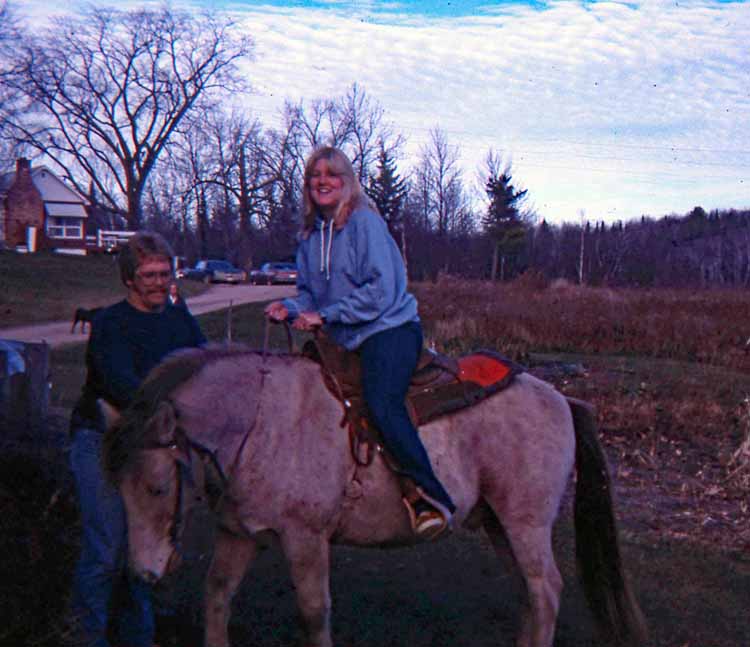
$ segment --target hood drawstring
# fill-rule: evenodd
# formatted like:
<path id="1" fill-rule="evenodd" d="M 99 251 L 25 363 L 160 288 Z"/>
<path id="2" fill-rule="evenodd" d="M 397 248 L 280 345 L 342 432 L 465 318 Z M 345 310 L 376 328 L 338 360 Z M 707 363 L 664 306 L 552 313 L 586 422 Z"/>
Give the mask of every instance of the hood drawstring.
<path id="1" fill-rule="evenodd" d="M 334 221 L 332 217 L 329 221 L 329 231 L 327 245 L 326 242 L 325 222 L 322 223 L 321 228 L 321 241 L 320 264 L 320 272 L 326 274 L 326 280 L 330 280 L 330 274 L 331 256 Z"/>

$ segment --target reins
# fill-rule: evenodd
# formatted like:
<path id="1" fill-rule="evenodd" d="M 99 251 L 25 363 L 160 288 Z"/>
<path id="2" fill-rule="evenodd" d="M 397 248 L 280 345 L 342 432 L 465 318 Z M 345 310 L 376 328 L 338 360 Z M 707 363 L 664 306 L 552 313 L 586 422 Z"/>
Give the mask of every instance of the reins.
<path id="1" fill-rule="evenodd" d="M 189 438 L 181 426 L 176 428 L 174 440 L 170 443 L 149 445 L 143 449 L 166 449 L 173 450 L 186 449 L 189 463 L 192 468 L 192 450 L 199 454 L 197 459 L 205 469 L 204 459 L 207 458 L 221 480 L 221 497 L 225 496 L 244 449 L 251 434 L 258 424 L 260 418 L 262 397 L 266 378 L 271 370 L 266 366 L 269 348 L 271 321 L 267 317 L 265 326 L 263 347 L 261 352 L 260 383 L 257 392 L 257 400 L 255 414 L 252 423 L 245 433 L 226 474 L 221 466 L 215 452 Z M 170 538 L 175 550 L 180 551 L 180 536 L 184 522 L 183 506 L 185 477 L 183 473 L 189 467 L 175 458 L 177 466 L 177 493 L 170 534 Z M 289 350 L 293 355 L 296 351 L 294 341 L 289 323 L 284 321 Z M 191 479 L 196 487 L 203 489 L 205 495 L 205 475 L 202 470 L 200 479 L 195 477 L 195 470 L 191 470 Z M 199 495 L 195 500 L 201 500 Z"/>
<path id="2" fill-rule="evenodd" d="M 271 372 L 266 366 L 269 346 L 270 332 L 272 323 L 270 318 L 266 317 L 263 348 L 262 351 L 262 363 L 259 369 L 260 375 L 260 384 L 257 393 L 257 398 L 256 409 L 252 424 L 246 431 L 228 471 L 225 485 L 228 485 L 239 462 L 240 457 L 249 438 L 251 433 L 257 426 L 261 411 L 262 394 L 265 384 L 266 376 Z M 295 347 L 290 324 L 285 320 L 284 322 L 287 335 L 287 341 L 291 353 L 295 353 Z M 227 489 L 225 486 L 223 496 Z"/>
<path id="3" fill-rule="evenodd" d="M 263 364 L 265 364 L 269 348 L 270 332 L 272 326 L 272 322 L 270 318 L 266 318 L 262 351 Z M 286 319 L 282 323 L 284 324 L 287 337 L 287 342 L 290 354 L 296 354 L 296 346 L 293 337 L 290 324 Z"/>
<path id="4" fill-rule="evenodd" d="M 228 480 L 216 456 L 216 452 L 189 438 L 183 429 L 179 425 L 175 431 L 176 437 L 174 441 L 169 443 L 155 443 L 148 446 L 143 449 L 167 449 L 172 451 L 186 449 L 190 468 L 193 467 L 193 458 L 190 452 L 195 451 L 198 457 L 199 464 L 201 467 L 199 476 L 194 468 L 189 471 L 189 479 L 194 487 L 202 493 L 195 497 L 195 501 L 201 501 L 205 492 L 205 465 L 204 461 L 207 457 L 210 465 L 215 471 L 221 483 L 222 493 L 226 488 Z M 177 467 L 177 494 L 173 516 L 173 520 L 170 530 L 170 538 L 175 548 L 179 553 L 180 547 L 180 535 L 184 521 L 183 516 L 184 486 L 186 480 L 185 474 L 188 469 L 188 465 L 179 460 L 175 459 Z"/>

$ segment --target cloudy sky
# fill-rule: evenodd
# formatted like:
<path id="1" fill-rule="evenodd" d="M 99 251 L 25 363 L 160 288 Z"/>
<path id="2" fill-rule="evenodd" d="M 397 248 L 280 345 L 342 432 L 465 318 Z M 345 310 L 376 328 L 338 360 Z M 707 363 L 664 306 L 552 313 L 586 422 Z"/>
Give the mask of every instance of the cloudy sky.
<path id="1" fill-rule="evenodd" d="M 256 59 L 246 69 L 255 92 L 246 105 L 266 126 L 276 126 L 282 101 L 340 96 L 355 80 L 382 105 L 390 122 L 408 138 L 404 172 L 435 126 L 445 130 L 450 144 L 459 147 L 467 181 L 473 182 L 490 147 L 512 162 L 515 179 L 526 188 L 538 214 L 552 222 L 587 220 L 626 220 L 646 215 L 684 214 L 697 204 L 706 208 L 750 208 L 750 3 L 697 0 L 510 2 L 483 2 L 475 0 L 320 0 L 314 1 L 273 0 L 172 0 L 172 7 L 207 7 L 230 12 L 256 41 Z M 20 9 L 46 5 L 46 0 L 23 0 Z"/>

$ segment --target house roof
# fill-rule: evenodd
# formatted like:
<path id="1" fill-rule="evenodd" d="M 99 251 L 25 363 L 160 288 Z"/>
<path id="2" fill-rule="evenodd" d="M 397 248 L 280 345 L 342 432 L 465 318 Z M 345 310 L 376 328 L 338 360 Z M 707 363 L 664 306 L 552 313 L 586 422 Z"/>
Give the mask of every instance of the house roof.
<path id="1" fill-rule="evenodd" d="M 44 202 L 76 203 L 88 206 L 89 202 L 84 196 L 68 185 L 47 167 L 43 165 L 31 168 L 32 181 L 39 192 Z M 0 174 L 0 194 L 5 194 L 12 184 L 16 176 L 16 171 Z"/>
<path id="2" fill-rule="evenodd" d="M 44 201 L 63 202 L 78 202 L 88 206 L 89 201 L 74 189 L 67 184 L 49 169 L 45 166 L 41 166 L 32 168 L 32 180 L 39 191 Z"/>
<path id="3" fill-rule="evenodd" d="M 82 203 L 67 203 L 45 202 L 44 205 L 48 215 L 54 217 L 73 217 L 86 218 L 87 214 Z"/>

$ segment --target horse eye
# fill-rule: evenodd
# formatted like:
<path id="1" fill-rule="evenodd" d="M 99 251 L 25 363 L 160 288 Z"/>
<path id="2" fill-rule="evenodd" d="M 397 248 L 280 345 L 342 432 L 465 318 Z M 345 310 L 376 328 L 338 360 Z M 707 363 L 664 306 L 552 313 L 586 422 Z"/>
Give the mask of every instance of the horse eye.
<path id="1" fill-rule="evenodd" d="M 168 489 L 164 487 L 153 486 L 151 485 L 147 485 L 147 492 L 152 496 L 156 497 L 160 497 L 164 496 L 168 493 Z"/>

